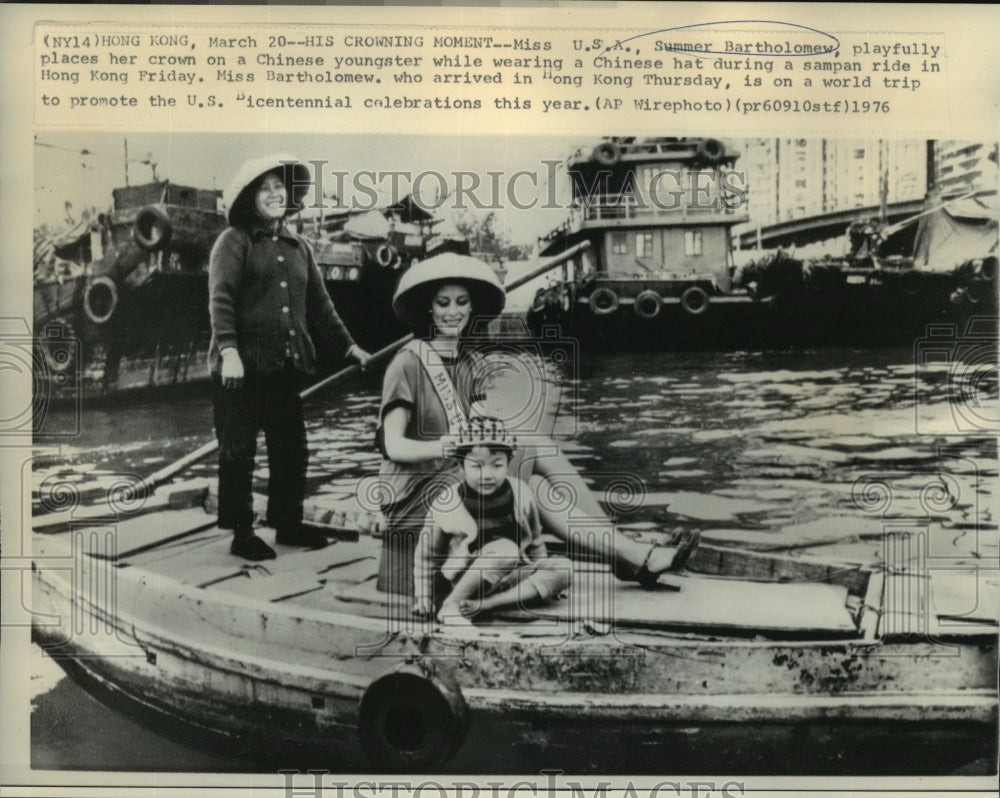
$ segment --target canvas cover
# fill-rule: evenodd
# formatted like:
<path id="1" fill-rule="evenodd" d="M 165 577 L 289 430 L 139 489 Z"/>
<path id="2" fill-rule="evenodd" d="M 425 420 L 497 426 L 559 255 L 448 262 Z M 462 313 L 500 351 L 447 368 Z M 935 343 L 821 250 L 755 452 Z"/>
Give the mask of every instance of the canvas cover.
<path id="1" fill-rule="evenodd" d="M 914 253 L 916 268 L 945 272 L 968 260 L 998 253 L 998 206 L 996 193 L 989 193 L 947 201 L 936 195 L 929 196 L 927 202 L 928 209 L 920 219 L 916 237 Z"/>

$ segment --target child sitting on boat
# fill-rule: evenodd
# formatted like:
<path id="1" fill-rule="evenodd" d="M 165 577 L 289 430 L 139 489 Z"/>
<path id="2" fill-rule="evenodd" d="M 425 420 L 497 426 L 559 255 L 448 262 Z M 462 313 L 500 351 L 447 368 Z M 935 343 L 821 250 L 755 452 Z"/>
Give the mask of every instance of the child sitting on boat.
<path id="1" fill-rule="evenodd" d="M 455 444 L 455 456 L 461 464 L 462 481 L 456 490 L 444 489 L 435 497 L 414 557 L 414 614 L 422 618 L 432 617 L 436 594 L 446 593 L 436 618 L 443 623 L 469 623 L 472 616 L 503 607 L 511 607 L 556 597 L 569 586 L 571 565 L 566 558 L 549 557 L 541 535 L 541 519 L 527 484 L 507 475 L 516 443 L 501 420 L 478 416 L 460 428 Z"/>

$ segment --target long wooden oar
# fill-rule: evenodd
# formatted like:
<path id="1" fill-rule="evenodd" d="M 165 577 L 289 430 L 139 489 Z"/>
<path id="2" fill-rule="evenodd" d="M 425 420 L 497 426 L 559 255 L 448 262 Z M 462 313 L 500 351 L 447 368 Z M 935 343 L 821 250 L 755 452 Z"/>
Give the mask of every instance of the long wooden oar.
<path id="1" fill-rule="evenodd" d="M 218 440 L 212 440 L 171 464 L 155 472 L 144 481 L 146 493 L 150 492 L 162 485 L 187 468 L 211 455 L 218 447 Z M 332 385 L 360 371 L 359 365 L 354 364 L 338 371 L 300 392 L 300 398 L 304 400 Z M 376 363 L 390 356 L 414 337 L 410 334 L 379 350 L 371 356 L 369 363 Z"/>
<path id="2" fill-rule="evenodd" d="M 141 492 L 147 495 L 192 465 L 206 458 L 217 450 L 218 442 L 213 439 L 190 453 L 150 475 L 144 482 Z M 508 293 L 556 267 L 589 248 L 590 242 L 585 240 L 565 251 L 537 268 L 515 280 L 504 288 Z M 361 370 L 356 364 L 344 368 L 308 387 L 300 393 L 300 398 L 304 400 L 355 374 Z M 375 364 L 387 358 L 400 349 L 414 337 L 411 333 L 379 350 L 370 357 L 369 364 Z"/>

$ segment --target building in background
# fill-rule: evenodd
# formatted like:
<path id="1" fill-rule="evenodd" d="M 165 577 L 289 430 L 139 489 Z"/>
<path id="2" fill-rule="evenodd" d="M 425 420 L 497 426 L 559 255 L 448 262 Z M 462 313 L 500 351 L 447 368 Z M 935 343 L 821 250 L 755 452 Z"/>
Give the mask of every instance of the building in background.
<path id="1" fill-rule="evenodd" d="M 749 138 L 739 140 L 737 145 L 744 155 L 740 167 L 745 171 L 749 197 L 748 210 L 752 225 L 764 225 L 837 211 L 880 205 L 884 201 L 896 202 L 923 198 L 927 186 L 925 141 L 904 141 L 789 138 Z"/>
<path id="2" fill-rule="evenodd" d="M 942 140 L 935 145 L 934 156 L 937 189 L 944 195 L 964 195 L 972 192 L 997 190 L 998 158 L 998 147 L 996 142 L 991 143 L 950 140 Z"/>

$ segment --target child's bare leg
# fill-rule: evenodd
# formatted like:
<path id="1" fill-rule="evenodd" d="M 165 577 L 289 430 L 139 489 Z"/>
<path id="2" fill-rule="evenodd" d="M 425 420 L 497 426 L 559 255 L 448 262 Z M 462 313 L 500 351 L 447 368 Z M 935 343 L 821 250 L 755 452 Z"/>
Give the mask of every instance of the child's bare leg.
<path id="1" fill-rule="evenodd" d="M 440 623 L 461 623 L 465 615 L 460 607 L 472 597 L 480 595 L 484 590 L 483 573 L 475 566 L 475 561 L 455 584 L 453 588 L 439 609 L 437 617 Z"/>
<path id="2" fill-rule="evenodd" d="M 441 622 L 447 622 L 446 617 L 460 615 L 466 617 L 476 612 L 485 593 L 505 575 L 517 567 L 519 552 L 517 545 L 511 540 L 503 539 L 492 541 L 481 548 L 475 560 L 455 584 L 452 590 L 440 608 L 438 617 Z"/>
<path id="3" fill-rule="evenodd" d="M 476 609 L 480 611 L 487 611 L 505 607 L 520 607 L 535 602 L 543 596 L 530 579 L 525 579 L 507 589 L 495 594 L 484 596 Z"/>
<path id="4" fill-rule="evenodd" d="M 510 606 L 525 607 L 540 600 L 544 600 L 557 596 L 570 586 L 572 567 L 571 561 L 562 557 L 546 557 L 528 566 L 523 566 L 518 579 L 509 587 L 491 595 L 486 595 L 480 605 L 481 610 L 491 610 Z"/>

